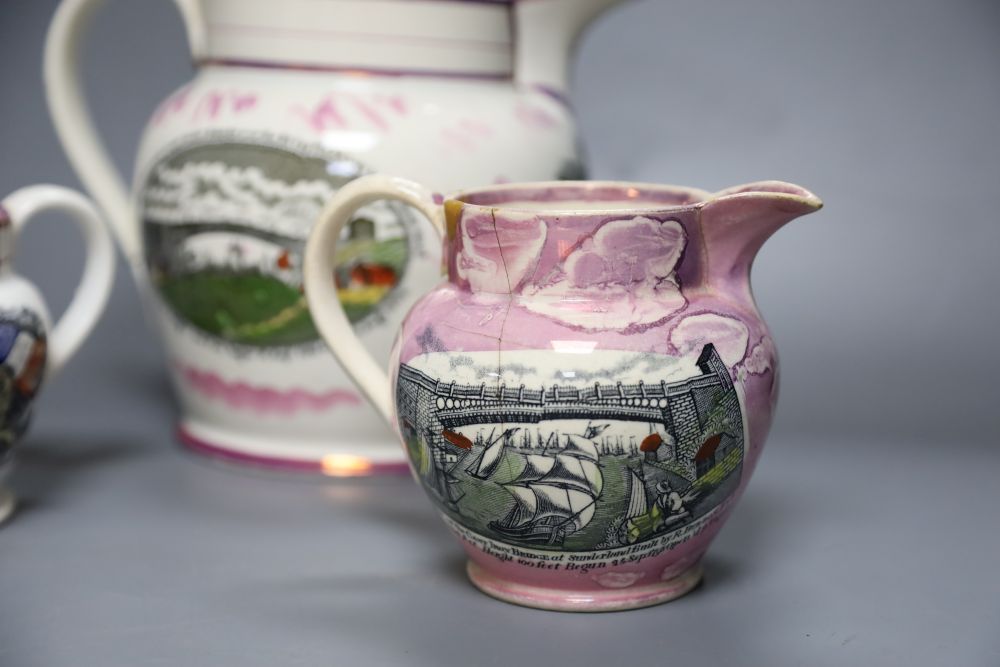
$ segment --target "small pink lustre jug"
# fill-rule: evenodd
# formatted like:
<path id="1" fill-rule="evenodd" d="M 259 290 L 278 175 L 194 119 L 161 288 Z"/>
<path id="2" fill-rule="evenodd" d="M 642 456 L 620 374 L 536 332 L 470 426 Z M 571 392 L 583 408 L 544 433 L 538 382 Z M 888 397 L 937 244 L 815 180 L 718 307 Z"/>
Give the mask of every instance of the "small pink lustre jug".
<path id="1" fill-rule="evenodd" d="M 510 602 L 547 609 L 594 611 L 641 607 L 673 599 L 689 591 L 701 578 L 700 560 L 741 494 L 764 444 L 775 406 L 777 362 L 773 342 L 754 304 L 749 281 L 751 262 L 763 242 L 784 223 L 821 207 L 820 199 L 800 187 L 771 180 L 714 193 L 681 187 L 615 183 L 548 183 L 491 187 L 465 192 L 440 205 L 419 185 L 385 176 L 370 176 L 348 185 L 332 200 L 306 247 L 305 285 L 313 317 L 336 356 L 405 442 L 413 472 L 469 555 L 468 575 L 482 591 Z M 333 260 L 342 228 L 357 208 L 378 198 L 393 198 L 419 208 L 443 237 L 448 279 L 416 303 L 401 327 L 387 378 L 356 337 L 337 299 Z"/>

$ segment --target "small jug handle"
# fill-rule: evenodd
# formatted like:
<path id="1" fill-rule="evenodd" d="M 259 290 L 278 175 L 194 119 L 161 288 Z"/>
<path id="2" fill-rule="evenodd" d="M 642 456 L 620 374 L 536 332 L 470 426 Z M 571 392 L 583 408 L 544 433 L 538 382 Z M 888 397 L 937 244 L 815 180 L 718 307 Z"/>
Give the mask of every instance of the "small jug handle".
<path id="1" fill-rule="evenodd" d="M 90 201 L 75 191 L 52 185 L 38 185 L 19 189 L 1 202 L 12 221 L 15 246 L 16 239 L 27 224 L 39 214 L 46 211 L 55 211 L 64 213 L 79 226 L 84 238 L 86 258 L 82 277 L 71 302 L 48 336 L 48 359 L 46 375 L 51 376 L 58 372 L 80 347 L 95 325 L 107 302 L 113 284 L 114 266 L 114 250 L 110 236 L 98 212 Z"/>
<path id="2" fill-rule="evenodd" d="M 77 175 L 108 218 L 113 231 L 137 278 L 141 275 L 142 258 L 140 229 L 133 216 L 127 187 L 114 165 L 94 125 L 82 88 L 79 69 L 81 45 L 91 18 L 106 0 L 63 0 L 55 12 L 46 37 L 44 57 L 44 81 L 49 111 L 58 136 Z M 174 0 L 184 20 L 192 51 L 196 59 L 205 49 L 205 25 L 199 0 Z"/>
<path id="3" fill-rule="evenodd" d="M 444 239 L 445 227 L 442 207 L 431 192 L 419 184 L 396 177 L 375 174 L 352 181 L 339 190 L 326 206 L 312 231 L 304 252 L 303 273 L 305 293 L 315 325 L 344 369 L 387 422 L 391 425 L 393 412 L 390 382 L 387 373 L 366 349 L 347 318 L 339 299 L 334 279 L 334 258 L 342 230 L 359 208 L 381 199 L 393 199 L 417 209 L 430 223 L 439 239 Z"/>

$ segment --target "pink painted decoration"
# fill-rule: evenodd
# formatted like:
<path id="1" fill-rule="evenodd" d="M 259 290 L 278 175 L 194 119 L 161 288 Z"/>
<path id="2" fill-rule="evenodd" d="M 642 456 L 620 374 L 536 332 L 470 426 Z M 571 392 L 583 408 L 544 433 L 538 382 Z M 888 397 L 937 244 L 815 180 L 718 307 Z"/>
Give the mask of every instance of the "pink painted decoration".
<path id="1" fill-rule="evenodd" d="M 302 389 L 281 390 L 269 387 L 257 387 L 241 381 L 229 382 L 213 372 L 202 370 L 186 365 L 177 365 L 186 387 L 208 399 L 223 402 L 230 407 L 243 411 L 290 415 L 303 411 L 321 412 L 347 406 L 349 407 L 362 405 L 362 400 L 356 392 L 340 389 L 323 392 L 313 392 Z"/>

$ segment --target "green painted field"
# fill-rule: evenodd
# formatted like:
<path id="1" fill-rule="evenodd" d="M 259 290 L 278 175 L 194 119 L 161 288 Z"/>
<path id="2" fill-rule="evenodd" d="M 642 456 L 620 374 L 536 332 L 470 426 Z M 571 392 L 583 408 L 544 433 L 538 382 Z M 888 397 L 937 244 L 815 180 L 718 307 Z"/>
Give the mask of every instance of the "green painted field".
<path id="1" fill-rule="evenodd" d="M 201 331 L 234 343 L 264 347 L 290 346 L 318 340 L 318 334 L 310 317 L 305 299 L 299 290 L 278 279 L 257 271 L 240 271 L 223 268 L 217 268 L 161 277 L 157 286 L 165 301 L 180 318 Z M 338 261 L 363 260 L 390 266 L 401 275 L 406 263 L 406 243 L 403 238 L 381 242 L 358 242 L 345 244 L 346 250 L 338 255 Z M 342 291 L 341 301 L 349 320 L 356 323 L 372 312 L 388 291 L 384 288 L 349 288 Z"/>
<path id="2" fill-rule="evenodd" d="M 308 312 L 304 297 L 299 291 L 275 278 L 258 273 L 241 273 L 221 271 L 203 271 L 198 273 L 164 278 L 158 285 L 162 296 L 176 314 L 193 326 L 207 333 L 235 343 L 262 346 L 282 346 L 299 344 L 316 340 L 318 336 Z"/>
<path id="3" fill-rule="evenodd" d="M 403 273 L 407 261 L 408 251 L 406 238 L 398 238 L 376 241 L 369 239 L 344 241 L 339 244 L 335 258 L 338 265 L 356 261 L 360 261 L 390 266 L 399 274 Z"/>
<path id="4" fill-rule="evenodd" d="M 260 346 L 287 346 L 318 340 L 318 334 L 312 322 L 304 296 L 298 290 L 279 280 L 259 273 L 243 273 L 224 271 L 203 271 L 195 273 L 164 278 L 159 283 L 160 292 L 173 311 L 188 323 L 204 332 L 235 343 Z M 351 323 L 359 321 L 372 312 L 384 296 L 384 291 L 344 290 L 341 301 Z"/>

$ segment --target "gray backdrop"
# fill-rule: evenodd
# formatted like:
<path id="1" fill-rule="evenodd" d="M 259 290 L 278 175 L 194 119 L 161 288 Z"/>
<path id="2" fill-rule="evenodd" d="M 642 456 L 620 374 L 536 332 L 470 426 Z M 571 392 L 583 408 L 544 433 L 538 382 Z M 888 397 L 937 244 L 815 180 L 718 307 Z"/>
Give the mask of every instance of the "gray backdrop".
<path id="1" fill-rule="evenodd" d="M 782 353 L 782 405 L 755 481 L 707 560 L 707 584 L 688 598 L 654 610 L 585 617 L 528 611 L 488 600 L 463 583 L 458 550 L 408 480 L 334 483 L 220 468 L 176 449 L 171 436 L 174 413 L 157 344 L 146 331 L 134 287 L 122 265 L 107 314 L 91 340 L 44 396 L 13 482 L 23 499 L 22 512 L 0 532 L 0 665 L 124 664 L 538 664 L 650 662 L 677 664 L 1000 664 L 1000 540 L 997 521 L 1000 418 L 996 400 L 1000 225 L 993 196 L 1000 184 L 1000 3 L 990 0 L 743 0 L 637 0 L 604 17 L 582 40 L 573 93 L 594 177 L 681 183 L 711 189 L 772 177 L 806 185 L 826 201 L 824 211 L 791 224 L 764 246 L 754 271 L 755 292 Z M 140 131 L 157 102 L 191 76 L 181 23 L 168 0 L 118 0 L 98 17 L 86 53 L 87 84 L 95 114 L 119 166 L 129 172 Z M 0 10 L 0 191 L 42 181 L 77 186 L 48 121 L 40 79 L 42 40 L 56 0 L 2 0 Z M 20 268 L 44 288 L 57 311 L 66 301 L 82 261 L 59 225 L 42 224 L 28 234 L 17 255 Z"/>

